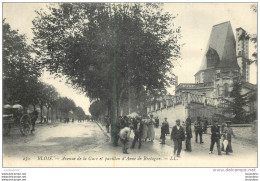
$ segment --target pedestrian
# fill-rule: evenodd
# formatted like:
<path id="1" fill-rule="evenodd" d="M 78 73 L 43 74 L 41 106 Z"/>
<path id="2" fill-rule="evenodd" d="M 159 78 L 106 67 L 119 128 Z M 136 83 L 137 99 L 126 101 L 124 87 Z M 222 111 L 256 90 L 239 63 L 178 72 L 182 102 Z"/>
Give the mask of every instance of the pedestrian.
<path id="1" fill-rule="evenodd" d="M 194 124 L 196 139 L 195 140 L 197 144 L 198 142 L 198 134 L 200 138 L 200 144 L 204 143 L 203 142 L 202 137 L 202 130 L 203 132 L 202 127 L 202 123 L 200 118 L 198 115 L 197 119 Z"/>
<path id="2" fill-rule="evenodd" d="M 39 111 L 38 113 L 37 109 L 35 109 L 31 114 L 31 118 L 32 128 L 31 132 L 32 134 L 34 130 L 35 132 L 35 125 L 36 121 L 38 118 Z"/>
<path id="3" fill-rule="evenodd" d="M 221 133 L 223 136 L 222 145 L 221 143 L 222 147 L 221 145 L 221 151 L 225 152 L 223 151 L 225 151 L 223 141 L 224 143 L 225 138 L 224 133 L 224 131 L 227 126 L 227 125 L 224 121 L 221 126 Z"/>
<path id="4" fill-rule="evenodd" d="M 128 146 L 128 145 L 130 137 L 130 128 L 126 126 L 125 128 L 121 129 L 119 134 L 120 140 L 123 145 L 122 149 L 124 154 L 130 154 L 127 152 Z"/>
<path id="5" fill-rule="evenodd" d="M 169 124 L 166 117 L 165 119 L 164 117 L 164 121 L 162 123 L 161 130 L 161 134 L 160 139 L 163 141 L 159 144 L 165 144 L 166 135 L 169 131 Z"/>
<path id="6" fill-rule="evenodd" d="M 158 128 L 159 126 L 159 120 L 158 115 L 155 120 L 155 127 Z"/>
<path id="7" fill-rule="evenodd" d="M 203 131 L 206 135 L 207 132 L 208 120 L 205 116 L 203 120 Z"/>
<path id="8" fill-rule="evenodd" d="M 191 144 L 192 133 L 191 126 L 191 119 L 188 117 L 186 120 L 186 147 L 185 151 L 191 152 L 192 151 Z"/>
<path id="9" fill-rule="evenodd" d="M 43 118 L 44 119 L 44 123 L 47 123 L 47 119 L 45 115 Z"/>
<path id="10" fill-rule="evenodd" d="M 213 152 L 214 144 L 216 143 L 217 145 L 218 155 L 221 155 L 220 144 L 220 137 L 221 137 L 220 133 L 220 129 L 218 125 L 218 121 L 216 119 L 215 121 L 214 119 L 213 124 L 211 127 L 211 139 L 210 152 L 208 153 L 212 154 Z"/>
<path id="11" fill-rule="evenodd" d="M 106 124 L 106 128 L 108 134 L 109 132 L 110 121 L 109 116 L 106 116 L 105 120 Z"/>
<path id="12" fill-rule="evenodd" d="M 123 116 L 125 117 L 120 117 L 120 129 L 122 129 L 126 127 L 127 125 L 127 116 Z"/>
<path id="13" fill-rule="evenodd" d="M 134 140 L 133 140 L 131 148 L 134 149 L 136 142 L 140 143 L 139 144 L 138 146 L 139 150 L 141 147 L 141 143 L 143 128 L 143 123 L 141 118 L 137 117 L 134 121 L 133 119 L 133 128 L 135 136 L 134 135 Z"/>
<path id="14" fill-rule="evenodd" d="M 227 126 L 228 125 L 224 122 L 225 123 L 222 123 L 221 128 L 221 132 L 223 135 L 224 130 Z"/>
<path id="15" fill-rule="evenodd" d="M 153 142 L 153 141 L 155 137 L 154 125 L 155 123 L 153 117 L 153 115 L 150 115 L 150 118 L 148 122 L 148 130 L 147 135 L 151 142 Z"/>
<path id="16" fill-rule="evenodd" d="M 231 127 L 231 121 L 227 121 L 226 124 L 227 122 L 227 127 L 225 128 L 223 132 L 224 137 L 225 138 L 223 139 L 228 141 L 228 144 L 226 150 L 226 155 L 230 154 L 228 153 L 233 153 L 232 144 L 231 145 L 232 136 L 232 134 L 234 138 L 235 136 L 235 135 L 232 128 Z"/>
<path id="17" fill-rule="evenodd" d="M 172 129 L 171 136 L 171 140 L 173 140 L 174 144 L 174 161 L 176 158 L 176 151 L 177 153 L 177 157 L 180 157 L 180 155 L 182 147 L 182 141 L 186 140 L 185 139 L 185 135 L 183 127 L 180 124 L 180 120 L 178 119 L 176 120 L 176 124 Z"/>
<path id="18" fill-rule="evenodd" d="M 113 131 L 114 135 L 113 133 L 114 137 L 114 144 L 113 142 L 114 146 L 118 146 L 119 135 L 121 128 L 121 123 L 119 123 L 123 120 L 121 119 L 123 118 L 119 117 L 115 124 L 115 129 Z"/>
<path id="19" fill-rule="evenodd" d="M 143 138 L 146 142 L 148 135 L 148 121 L 150 120 L 146 119 L 142 119 L 143 125 L 143 131 L 142 140 Z"/>

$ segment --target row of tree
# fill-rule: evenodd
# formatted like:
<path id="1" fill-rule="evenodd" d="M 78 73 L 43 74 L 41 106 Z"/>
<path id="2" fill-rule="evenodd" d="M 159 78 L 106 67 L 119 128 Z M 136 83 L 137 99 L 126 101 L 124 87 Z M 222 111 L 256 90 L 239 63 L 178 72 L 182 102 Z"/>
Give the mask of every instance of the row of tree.
<path id="1" fill-rule="evenodd" d="M 51 85 L 46 84 L 40 81 L 41 71 L 42 73 L 42 67 L 36 59 L 32 57 L 33 53 L 33 48 L 26 43 L 26 39 L 24 35 L 20 35 L 17 30 L 12 30 L 9 24 L 3 21 L 3 92 L 4 104 L 12 104 L 20 103 L 26 110 L 31 104 L 36 110 L 36 106 L 40 108 L 41 119 L 43 119 L 43 107 L 46 107 L 47 111 L 47 121 L 50 117 L 50 110 L 55 110 L 57 118 L 58 111 L 62 117 L 67 116 L 69 111 L 73 111 L 76 119 L 85 119 L 86 117 L 84 112 L 82 108 L 75 105 L 74 101 L 69 99 L 65 97 L 60 97 L 58 93 L 55 88 Z"/>
<path id="2" fill-rule="evenodd" d="M 37 56 L 37 58 L 46 69 L 55 74 L 59 73 L 66 75 L 72 85 L 86 93 L 89 98 L 94 101 L 99 101 L 106 106 L 112 119 L 112 138 L 114 138 L 116 121 L 123 96 L 128 97 L 130 88 L 138 91 L 144 90 L 145 94 L 158 94 L 165 90 L 168 86 L 174 82 L 174 75 L 172 71 L 175 61 L 180 58 L 180 50 L 181 46 L 179 42 L 180 34 L 180 27 L 174 25 L 175 16 L 162 10 L 162 4 L 150 3 L 58 3 L 60 4 L 50 5 L 47 10 L 41 10 L 37 12 L 38 16 L 33 20 L 34 46 Z"/>

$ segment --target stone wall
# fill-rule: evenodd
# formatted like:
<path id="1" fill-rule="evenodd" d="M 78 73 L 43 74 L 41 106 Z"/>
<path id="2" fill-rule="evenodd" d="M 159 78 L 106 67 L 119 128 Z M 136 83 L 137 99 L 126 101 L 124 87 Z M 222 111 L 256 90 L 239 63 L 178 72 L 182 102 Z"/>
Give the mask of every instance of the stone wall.
<path id="1" fill-rule="evenodd" d="M 211 122 L 211 118 L 217 114 L 227 117 L 231 117 L 230 112 L 226 111 L 229 105 L 227 101 L 223 99 L 215 99 L 207 97 L 204 95 L 198 95 L 190 93 L 182 93 L 181 95 L 177 96 L 166 97 L 165 99 L 161 99 L 154 102 L 147 106 L 147 111 L 148 115 L 153 114 L 153 116 L 159 118 L 161 123 L 166 116 L 171 127 L 172 126 L 175 125 L 176 119 L 180 119 L 181 122 L 186 120 L 189 116 L 193 122 L 200 116 L 201 118 L 206 117 Z"/>
<path id="2" fill-rule="evenodd" d="M 171 128 L 176 123 L 176 119 L 180 119 L 182 123 L 182 121 L 186 120 L 187 116 L 187 109 L 185 105 L 181 104 L 178 105 L 169 107 L 161 109 L 162 110 L 153 111 L 148 113 L 148 114 L 152 114 L 154 117 L 158 117 L 160 121 L 160 126 L 165 117 L 168 121 Z"/>

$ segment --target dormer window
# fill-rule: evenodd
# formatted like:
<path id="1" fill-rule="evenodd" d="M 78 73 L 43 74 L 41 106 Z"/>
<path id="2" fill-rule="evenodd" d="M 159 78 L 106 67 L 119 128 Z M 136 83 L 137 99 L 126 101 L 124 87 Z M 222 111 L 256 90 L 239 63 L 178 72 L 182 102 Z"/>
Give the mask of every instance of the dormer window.
<path id="1" fill-rule="evenodd" d="M 220 60 L 219 57 L 218 53 L 213 48 L 209 47 L 209 49 L 206 55 L 207 61 L 207 68 L 214 67 L 215 67 Z"/>

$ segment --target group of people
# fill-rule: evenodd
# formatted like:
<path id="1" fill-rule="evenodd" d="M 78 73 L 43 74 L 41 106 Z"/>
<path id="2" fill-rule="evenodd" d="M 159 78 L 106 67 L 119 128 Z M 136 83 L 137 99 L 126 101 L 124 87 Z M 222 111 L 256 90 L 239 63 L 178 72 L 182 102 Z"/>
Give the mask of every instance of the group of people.
<path id="1" fill-rule="evenodd" d="M 214 145 L 216 142 L 218 153 L 218 155 L 221 155 L 221 151 L 224 151 L 228 156 L 228 154 L 233 152 L 231 139 L 232 141 L 232 136 L 235 137 L 233 130 L 230 125 L 231 125 L 231 122 L 229 121 L 226 122 L 221 125 L 221 130 L 219 125 L 218 127 L 218 121 L 214 119 L 213 124 L 211 127 L 211 139 L 210 152 L 208 153 L 212 154 L 213 152 Z M 220 142 L 221 144 L 221 149 L 220 146 Z"/>
<path id="2" fill-rule="evenodd" d="M 130 134 L 132 130 L 134 134 L 134 138 L 130 148 L 134 149 L 137 142 L 140 150 L 143 140 L 144 142 L 148 141 L 153 142 L 155 135 L 154 127 L 160 122 L 158 118 L 153 119 L 153 114 L 149 116 L 130 118 L 126 116 L 117 118 L 119 119 L 115 123 L 115 129 L 110 131 L 115 131 L 114 138 L 112 138 L 114 146 L 118 145 L 119 138 L 122 144 L 123 153 L 128 154 L 128 151 L 130 139 Z M 171 139 L 174 143 L 174 159 L 178 159 L 175 157 L 179 157 L 182 149 L 182 143 L 185 139 L 185 151 L 191 152 L 192 150 L 191 144 L 192 134 L 191 119 L 187 118 L 185 124 L 183 121 L 182 125 L 179 119 L 176 120 L 176 125 L 172 127 L 171 133 L 167 118 L 165 118 L 161 125 L 161 133 L 160 137 L 162 145 L 165 144 L 166 136 L 169 135 Z M 226 154 L 232 153 L 231 138 L 232 135 L 235 136 L 229 122 L 222 124 L 222 127 L 218 126 L 218 121 L 214 120 L 211 129 L 211 137 L 210 154 L 212 154 L 215 143 L 217 144 L 218 154 L 221 155 L 220 144 L 222 144 L 221 150 L 226 152 Z M 195 142 L 202 144 L 203 142 L 203 133 L 207 133 L 208 121 L 204 118 L 197 117 L 197 119 L 194 123 L 195 138 Z M 106 127 L 108 134 L 110 129 L 111 121 L 108 116 L 106 118 Z"/>
<path id="3" fill-rule="evenodd" d="M 151 116 L 145 116 L 142 118 L 140 117 L 130 118 L 126 116 L 122 117 L 122 116 L 119 117 L 115 124 L 115 130 L 110 130 L 115 132 L 113 140 L 114 140 L 114 146 L 118 145 L 119 138 L 123 146 L 123 153 L 128 154 L 129 143 L 130 139 L 130 134 L 131 130 L 133 131 L 134 135 L 134 139 L 132 143 L 131 148 L 134 149 L 135 147 L 136 142 L 138 142 L 138 147 L 140 150 L 142 142 L 143 141 L 148 141 L 153 142 L 155 138 L 155 134 L 154 127 L 156 123 L 154 119 L 153 120 L 153 115 L 149 115 Z M 107 133 L 109 133 L 110 129 L 111 121 L 108 116 L 107 118 L 106 116 L 105 121 Z"/>
<path id="4" fill-rule="evenodd" d="M 215 119 L 211 127 L 211 137 L 210 152 L 208 153 L 212 154 L 215 143 L 216 143 L 218 151 L 218 155 L 221 155 L 221 151 L 224 151 L 228 156 L 228 154 L 233 152 L 232 148 L 231 139 L 232 141 L 232 136 L 235 137 L 233 130 L 230 125 L 231 125 L 231 121 L 227 121 L 227 122 L 222 124 L 220 129 L 218 120 Z M 174 144 L 174 159 L 176 159 L 176 156 L 179 157 L 182 149 L 182 141 L 186 140 L 185 141 L 186 149 L 184 150 L 190 152 L 192 151 L 191 144 L 192 133 L 191 124 L 191 120 L 192 119 L 188 118 L 186 120 L 185 127 L 180 125 L 180 119 L 176 120 L 176 124 L 172 129 L 171 136 L 171 140 L 173 140 Z M 196 135 L 195 142 L 198 143 L 198 135 L 200 139 L 200 144 L 204 143 L 203 142 L 202 135 L 203 133 L 207 133 L 200 117 L 197 117 L 197 119 L 194 123 L 194 127 L 195 135 Z M 166 139 L 162 139 L 163 141 Z M 220 147 L 221 144 L 221 149 Z"/>

